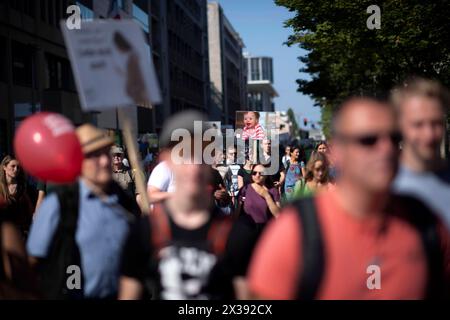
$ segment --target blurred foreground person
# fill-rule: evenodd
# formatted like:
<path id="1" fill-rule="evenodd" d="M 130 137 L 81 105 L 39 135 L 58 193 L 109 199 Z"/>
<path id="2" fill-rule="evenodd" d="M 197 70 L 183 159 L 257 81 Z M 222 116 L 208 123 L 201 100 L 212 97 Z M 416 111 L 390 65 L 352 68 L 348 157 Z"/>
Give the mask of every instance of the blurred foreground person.
<path id="1" fill-rule="evenodd" d="M 212 171 L 211 167 L 201 161 L 202 152 L 198 155 L 194 147 L 194 139 L 202 139 L 202 136 L 192 138 L 195 121 L 205 121 L 204 115 L 194 111 L 186 111 L 175 115 L 166 122 L 161 137 L 161 142 L 172 149 L 182 143 L 177 141 L 171 141 L 171 135 L 177 128 L 191 134 L 191 139 L 183 137 L 182 145 L 194 152 L 183 155 L 184 159 L 179 159 L 179 154 L 168 154 L 165 160 L 176 181 L 175 189 L 171 197 L 164 201 L 154 204 L 152 212 L 140 220 L 133 229 L 123 253 L 122 277 L 120 283 L 120 299 L 133 299 L 148 298 L 150 293 L 153 299 L 171 300 L 176 299 L 205 299 L 230 298 L 234 295 L 232 282 L 237 274 L 245 272 L 247 266 L 242 266 L 242 256 L 249 256 L 247 252 L 241 254 L 237 250 L 244 248 L 240 243 L 246 243 L 245 236 L 238 230 L 231 230 L 231 219 L 223 215 L 213 201 L 212 193 L 209 187 Z M 227 243 L 227 239 L 233 235 L 236 240 L 233 244 Z"/>
<path id="2" fill-rule="evenodd" d="M 27 192 L 27 184 L 24 171 L 20 166 L 19 161 L 10 155 L 5 156 L 0 164 L 0 195 L 5 201 L 5 206 L 3 214 L 3 219 L 6 219 L 14 224 L 20 231 L 23 238 L 26 238 L 30 227 L 34 210 L 32 202 Z"/>
<path id="3" fill-rule="evenodd" d="M 449 236 L 436 217 L 420 202 L 411 198 L 391 195 L 390 188 L 397 170 L 399 136 L 397 132 L 395 115 L 390 105 L 367 98 L 354 98 L 344 103 L 333 119 L 333 136 L 332 147 L 340 174 L 336 190 L 320 193 L 316 197 L 300 200 L 285 208 L 278 219 L 266 229 L 255 251 L 249 271 L 249 286 L 255 297 L 266 299 L 416 299 L 443 297 L 449 283 L 450 262 Z"/>
<path id="4" fill-rule="evenodd" d="M 44 199 L 36 214 L 27 244 L 28 253 L 31 258 L 32 265 L 36 266 L 40 277 L 40 285 L 43 296 L 49 299 L 116 298 L 118 282 L 120 253 L 129 230 L 129 225 L 134 215 L 140 213 L 136 202 L 127 195 L 118 184 L 113 181 L 110 150 L 114 141 L 100 130 L 88 123 L 77 128 L 77 135 L 80 141 L 84 155 L 81 177 L 77 183 L 59 188 Z"/>
<path id="5" fill-rule="evenodd" d="M 28 264 L 25 248 L 19 230 L 10 222 L 3 220 L 3 214 L 6 206 L 6 202 L 1 195 L 0 198 L 0 282 L 0 300 L 25 299 L 33 299 L 37 298 L 36 291 L 35 282 Z"/>
<path id="6" fill-rule="evenodd" d="M 399 193 L 414 196 L 422 201 L 439 214 L 450 230 L 450 167 L 448 162 L 441 158 L 440 151 L 442 141 L 446 132 L 445 125 L 450 103 L 449 94 L 447 90 L 437 82 L 423 79 L 413 79 L 393 91 L 392 99 L 399 113 L 399 123 L 403 138 L 400 170 L 394 184 L 394 190 Z"/>

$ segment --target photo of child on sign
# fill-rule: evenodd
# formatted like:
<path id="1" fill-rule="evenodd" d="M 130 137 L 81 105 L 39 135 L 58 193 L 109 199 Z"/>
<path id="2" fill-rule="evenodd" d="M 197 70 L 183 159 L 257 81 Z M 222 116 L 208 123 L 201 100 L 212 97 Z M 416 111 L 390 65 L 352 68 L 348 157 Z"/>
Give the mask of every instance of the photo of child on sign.
<path id="1" fill-rule="evenodd" d="M 237 139 L 245 142 L 245 159 L 251 159 L 256 162 L 259 155 L 259 150 L 262 145 L 262 141 L 266 139 L 270 139 L 271 134 L 274 134 L 277 130 L 276 117 L 276 113 L 272 112 L 244 111 L 236 111 L 236 122 L 235 126 L 237 131 L 236 135 Z M 238 132 L 240 128 L 241 132 Z"/>
<path id="2" fill-rule="evenodd" d="M 242 128 L 243 132 L 241 138 L 244 140 L 252 139 L 253 140 L 263 140 L 265 137 L 265 131 L 263 127 L 260 123 L 260 113 L 255 111 L 245 111 L 243 112 L 237 112 L 236 121 L 236 128 Z"/>
<path id="3" fill-rule="evenodd" d="M 115 70 L 126 79 L 125 87 L 126 93 L 137 105 L 145 105 L 149 100 L 145 86 L 144 78 L 141 71 L 139 56 L 134 49 L 131 44 L 122 33 L 118 31 L 113 34 L 113 42 L 118 51 L 118 53 L 125 56 L 126 61 L 123 66 L 127 69 L 122 70 L 120 65 L 115 65 Z"/>

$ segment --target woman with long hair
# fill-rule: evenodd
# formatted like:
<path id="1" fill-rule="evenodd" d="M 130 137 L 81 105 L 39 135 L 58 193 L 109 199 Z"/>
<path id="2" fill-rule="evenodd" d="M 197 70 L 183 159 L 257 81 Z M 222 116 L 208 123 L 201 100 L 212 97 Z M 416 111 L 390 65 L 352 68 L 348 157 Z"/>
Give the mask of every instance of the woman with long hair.
<path id="1" fill-rule="evenodd" d="M 33 208 L 29 195 L 27 193 L 27 184 L 25 174 L 16 158 L 6 155 L 0 164 L 0 196 L 5 200 L 5 206 L 2 219 L 12 222 L 21 231 L 23 236 L 27 235 L 32 220 Z"/>
<path id="2" fill-rule="evenodd" d="M 283 201 L 288 202 L 294 199 L 294 189 L 296 182 L 302 178 L 305 174 L 305 166 L 303 161 L 301 161 L 301 150 L 300 146 L 296 145 L 292 145 L 290 148 L 290 158 L 287 163 L 285 171 L 285 176 L 283 192 Z"/>
<path id="3" fill-rule="evenodd" d="M 38 298 L 36 289 L 37 289 L 34 275 L 28 263 L 25 246 L 20 233 L 16 226 L 10 222 L 4 221 L 6 202 L 4 198 L 0 195 L 0 300 L 33 299 Z"/>
<path id="4" fill-rule="evenodd" d="M 328 161 L 328 172 L 329 180 L 332 184 L 333 183 L 335 182 L 337 173 L 336 174 L 336 169 L 333 164 L 333 160 L 330 151 L 330 149 L 326 141 L 322 141 L 317 144 L 315 151 L 321 153 L 326 156 L 326 157 Z"/>
<path id="5" fill-rule="evenodd" d="M 329 189 L 332 185 L 329 178 L 329 163 L 327 158 L 325 154 L 321 152 L 314 152 L 308 162 L 306 166 L 306 173 L 305 177 L 297 182 L 294 188 L 294 198 L 299 198 L 312 195 L 319 191 Z"/>

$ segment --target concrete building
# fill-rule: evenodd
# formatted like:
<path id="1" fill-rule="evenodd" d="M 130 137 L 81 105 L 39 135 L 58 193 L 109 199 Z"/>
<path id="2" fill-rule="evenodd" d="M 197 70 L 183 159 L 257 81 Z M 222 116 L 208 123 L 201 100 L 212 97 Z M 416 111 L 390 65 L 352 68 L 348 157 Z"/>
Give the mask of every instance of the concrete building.
<path id="1" fill-rule="evenodd" d="M 114 132 L 120 126 L 115 111 L 82 113 L 73 77 L 59 25 L 59 21 L 68 17 L 65 9 L 74 3 L 80 7 L 82 19 L 105 18 L 111 15 L 115 18 L 136 20 L 142 27 L 151 46 L 156 70 L 159 79 L 164 101 L 162 105 L 149 109 L 138 106 L 130 109 L 137 133 L 159 132 L 164 121 L 169 115 L 183 109 L 192 108 L 207 111 L 210 103 L 209 84 L 209 71 L 207 29 L 207 0 L 112 0 L 35 0 L 0 0 L 0 154 L 12 152 L 12 140 L 16 127 L 24 118 L 37 111 L 46 110 L 58 112 L 64 114 L 76 124 L 91 122 Z"/>
<path id="2" fill-rule="evenodd" d="M 273 62 L 271 57 L 251 56 L 245 53 L 245 57 L 248 71 L 247 79 L 248 78 L 247 84 L 248 96 L 248 106 L 250 110 L 272 112 L 276 109 L 273 101 L 273 99 L 279 95 L 273 86 L 274 82 L 273 73 Z"/>
<path id="3" fill-rule="evenodd" d="M 211 101 L 210 116 L 212 120 L 220 121 L 224 124 L 234 124 L 236 111 L 247 109 L 246 88 L 246 66 L 243 54 L 244 43 L 229 21 L 226 17 L 220 5 L 216 2 L 208 2 L 208 31 L 209 53 L 209 71 L 211 83 Z"/>

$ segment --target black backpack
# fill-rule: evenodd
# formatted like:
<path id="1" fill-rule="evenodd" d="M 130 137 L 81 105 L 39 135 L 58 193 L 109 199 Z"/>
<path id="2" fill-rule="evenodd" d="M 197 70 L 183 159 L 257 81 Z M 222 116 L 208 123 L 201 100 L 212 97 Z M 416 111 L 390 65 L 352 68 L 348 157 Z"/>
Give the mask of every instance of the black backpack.
<path id="1" fill-rule="evenodd" d="M 84 296 L 84 280 L 80 252 L 75 238 L 77 227 L 79 211 L 79 183 L 75 183 L 70 185 L 60 186 L 55 191 L 58 197 L 60 208 L 60 220 L 54 235 L 46 258 L 43 259 L 39 267 L 39 278 L 40 289 L 44 298 L 53 300 L 82 299 Z M 139 214 L 139 210 L 135 202 L 129 198 L 117 183 L 113 182 L 112 186 L 113 192 L 119 196 L 119 204 L 135 216 Z M 69 265 L 75 265 L 79 267 L 81 272 L 81 289 L 73 289 L 69 290 L 67 287 L 67 280 L 72 275 L 67 273 Z"/>
<path id="2" fill-rule="evenodd" d="M 325 270 L 324 245 L 320 225 L 317 216 L 314 198 L 303 198 L 292 203 L 296 210 L 299 216 L 299 224 L 302 234 L 303 271 L 299 278 L 297 293 L 297 299 L 302 300 L 311 300 L 315 299 Z M 422 243 L 427 256 L 428 270 L 428 282 L 426 292 L 426 299 L 441 299 L 448 298 L 448 286 L 445 282 L 443 254 L 441 250 L 441 244 L 437 226 L 439 225 L 436 216 L 429 211 L 421 202 L 413 198 L 404 196 L 398 196 L 400 203 L 405 207 L 407 214 L 400 217 L 416 228 L 421 236 Z"/>
<path id="3" fill-rule="evenodd" d="M 84 287 L 80 253 L 75 240 L 75 234 L 77 229 L 79 201 L 79 183 L 69 185 L 60 187 L 55 191 L 58 197 L 60 208 L 60 220 L 52 240 L 47 256 L 39 266 L 40 288 L 42 294 L 45 299 L 81 299 L 83 296 L 83 289 Z M 68 276 L 67 269 L 70 265 L 76 265 L 80 267 L 81 273 L 81 289 L 76 289 L 68 290 L 67 285 Z"/>

